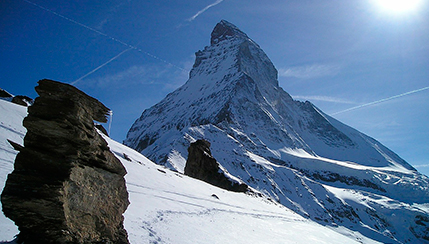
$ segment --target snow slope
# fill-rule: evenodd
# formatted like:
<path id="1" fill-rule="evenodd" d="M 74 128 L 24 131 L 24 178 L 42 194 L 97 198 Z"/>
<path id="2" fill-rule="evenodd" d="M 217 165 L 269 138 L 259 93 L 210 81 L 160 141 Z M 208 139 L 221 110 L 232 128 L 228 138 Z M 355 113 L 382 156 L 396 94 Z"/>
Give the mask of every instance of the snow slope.
<path id="1" fill-rule="evenodd" d="M 283 206 L 264 197 L 248 194 L 229 192 L 170 170 L 155 164 L 139 153 L 105 136 L 111 150 L 121 161 L 127 169 L 126 181 L 131 204 L 125 213 L 125 225 L 131 243 L 285 243 L 307 243 L 311 242 L 324 243 L 378 243 L 343 227 L 336 228 L 323 226 L 301 216 Z M 0 101 L 0 169 L 1 189 L 3 189 L 7 174 L 13 170 L 13 162 L 17 153 L 5 140 L 10 139 L 21 144 L 26 131 L 21 122 L 27 113 L 26 108 L 6 101 Z M 1 213 L 0 218 L 0 240 L 7 241 L 11 240 L 18 231 L 15 225 Z"/>
<path id="2" fill-rule="evenodd" d="M 22 106 L 0 99 L 0 190 L 4 188 L 7 175 L 13 171 L 13 164 L 17 153 L 7 141 L 7 139 L 18 143 L 22 146 L 26 130 L 22 125 L 22 121 L 27 114 L 27 107 Z M 6 218 L 1 211 L 0 218 L 0 240 L 11 240 L 17 234 L 18 230 L 12 221 Z"/>
<path id="3" fill-rule="evenodd" d="M 211 45 L 196 53 L 196 60 L 187 82 L 156 105 L 144 111 L 129 130 L 125 143 L 146 155 L 152 160 L 160 164 L 166 164 L 183 173 L 183 165 L 169 159 L 174 150 L 184 158 L 188 156 L 186 150 L 191 137 L 196 136 L 195 130 L 204 131 L 203 125 L 213 125 L 232 137 L 257 154 L 282 159 L 282 155 L 278 149 L 301 149 L 309 154 L 342 161 L 350 161 L 362 165 L 378 167 L 386 167 L 407 172 L 415 170 L 408 163 L 373 139 L 335 120 L 322 112 L 309 102 L 294 101 L 278 84 L 277 71 L 263 50 L 243 32 L 227 21 L 220 21 L 212 32 Z"/>
<path id="4" fill-rule="evenodd" d="M 125 224 L 131 243 L 254 243 L 308 243 L 316 241 L 318 243 L 357 243 L 361 241 L 368 243 L 377 243 L 357 233 L 341 228 L 328 228 L 316 223 L 297 214 L 281 205 L 262 197 L 246 194 L 229 192 L 155 164 L 137 152 L 105 137 L 111 149 L 127 168 L 128 173 L 126 177 L 131 204 L 125 214 Z M 124 153 L 132 160 L 130 162 L 123 158 Z"/>
<path id="5" fill-rule="evenodd" d="M 425 207 L 429 202 L 429 178 L 421 174 L 397 155 L 374 139 L 344 124 L 325 114 L 309 102 L 294 101 L 278 84 L 276 69 L 262 49 L 242 31 L 227 21 L 220 21 L 212 32 L 211 45 L 196 53 L 196 59 L 188 81 L 157 104 L 143 112 L 130 129 L 124 143 L 137 150 L 158 164 L 183 173 L 189 144 L 199 139 L 210 141 L 212 154 L 227 171 L 247 184 L 299 214 L 325 225 L 336 226 L 345 226 L 381 242 L 406 243 L 429 242 L 429 213 Z"/>

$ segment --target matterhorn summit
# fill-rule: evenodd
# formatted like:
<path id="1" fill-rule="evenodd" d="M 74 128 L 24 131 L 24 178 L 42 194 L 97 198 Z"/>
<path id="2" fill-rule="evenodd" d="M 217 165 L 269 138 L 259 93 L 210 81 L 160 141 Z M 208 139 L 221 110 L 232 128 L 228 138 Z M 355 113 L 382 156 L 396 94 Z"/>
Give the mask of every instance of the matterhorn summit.
<path id="1" fill-rule="evenodd" d="M 309 102 L 303 103 L 295 100 L 278 85 L 277 70 L 262 49 L 243 32 L 229 22 L 222 20 L 214 29 L 211 35 L 211 45 L 196 53 L 196 59 L 188 81 L 182 86 L 153 107 L 144 111 L 142 115 L 133 125 L 128 133 L 125 143 L 141 152 L 157 163 L 166 164 L 182 172 L 184 167 L 180 162 L 186 161 L 186 149 L 189 143 L 201 138 L 206 138 L 204 131 L 211 131 L 231 136 L 231 140 L 244 146 L 248 150 L 280 159 L 284 156 L 301 154 L 313 157 L 318 156 L 336 160 L 349 161 L 369 166 L 384 167 L 386 166 L 414 171 L 412 167 L 392 152 L 373 139 L 340 123 L 322 112 Z"/>
<path id="2" fill-rule="evenodd" d="M 296 101 L 279 86 L 276 69 L 261 47 L 233 24 L 222 19 L 212 31 L 210 45 L 198 52 L 187 82 L 181 87 L 168 95 L 159 103 L 144 111 L 131 127 L 124 143 L 140 152 L 154 162 L 180 172 L 184 171 L 189 144 L 201 139 L 210 142 L 212 155 L 227 173 L 238 178 L 249 186 L 303 216 L 333 228 L 348 228 L 378 242 L 391 243 L 429 243 L 429 179 L 420 173 L 393 152 L 374 139 L 330 117 L 309 102 Z"/>

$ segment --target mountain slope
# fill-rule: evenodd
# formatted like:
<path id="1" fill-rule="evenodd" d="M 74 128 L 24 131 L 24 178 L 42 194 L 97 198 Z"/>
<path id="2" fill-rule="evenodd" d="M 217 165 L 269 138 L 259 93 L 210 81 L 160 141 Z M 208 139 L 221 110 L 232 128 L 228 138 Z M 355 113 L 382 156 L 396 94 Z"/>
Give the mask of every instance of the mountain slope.
<path id="1" fill-rule="evenodd" d="M 233 25 L 225 21 L 221 21 L 213 31 L 211 41 L 212 45 L 196 53 L 196 60 L 188 81 L 181 88 L 170 94 L 162 101 L 144 112 L 131 128 L 124 143 L 132 146 L 138 150 L 149 154 L 151 158 L 159 157 L 158 149 L 153 149 L 156 145 L 151 146 L 165 131 L 172 132 L 180 132 L 184 129 L 199 125 L 212 124 L 224 129 L 233 128 L 240 131 L 250 131 L 257 132 L 261 143 L 275 143 L 275 145 L 261 145 L 260 150 L 276 147 L 281 148 L 285 147 L 302 149 L 313 155 L 317 155 L 339 160 L 348 160 L 364 165 L 381 167 L 386 166 L 394 166 L 405 169 L 413 170 L 411 166 L 385 148 L 380 149 L 374 148 L 375 142 L 368 137 L 343 125 L 334 119 L 322 113 L 309 102 L 303 103 L 295 101 L 278 85 L 277 72 L 270 60 L 259 46 Z M 365 150 L 366 156 L 358 155 Z M 258 143 L 248 139 L 248 143 Z M 387 154 L 391 159 L 387 160 Z M 341 151 L 346 153 L 337 153 Z"/>
<path id="2" fill-rule="evenodd" d="M 211 45 L 196 53 L 196 60 L 187 82 L 156 105 L 144 111 L 131 128 L 124 143 L 141 152 L 153 161 L 183 173 L 189 144 L 199 139 L 205 139 L 211 143 L 212 154 L 228 172 L 284 205 L 302 215 L 324 224 L 334 226 L 338 225 L 350 227 L 373 239 L 384 242 L 409 243 L 429 241 L 429 230 L 425 225 L 429 220 L 427 205 L 429 201 L 429 180 L 397 155 L 375 140 L 325 114 L 309 102 L 294 101 L 278 84 L 276 69 L 262 49 L 243 32 L 227 21 L 220 21 L 212 32 Z"/>
<path id="3" fill-rule="evenodd" d="M 126 178 L 128 191 L 131 204 L 124 215 L 125 219 L 124 223 L 131 243 L 267 243 L 306 243 L 316 240 L 320 243 L 378 243 L 344 228 L 336 228 L 326 227 L 304 218 L 294 213 L 288 209 L 265 198 L 247 194 L 229 192 L 170 170 L 155 164 L 139 153 L 105 136 L 111 150 L 121 161 L 128 171 Z M 13 162 L 17 153 L 5 140 L 9 139 L 21 143 L 26 131 L 21 122 L 27 113 L 25 107 L 0 100 L 0 189 L 3 189 L 7 174 L 13 170 Z M 13 222 L 6 218 L 1 211 L 0 216 L 0 242 L 12 240 L 18 231 Z"/>

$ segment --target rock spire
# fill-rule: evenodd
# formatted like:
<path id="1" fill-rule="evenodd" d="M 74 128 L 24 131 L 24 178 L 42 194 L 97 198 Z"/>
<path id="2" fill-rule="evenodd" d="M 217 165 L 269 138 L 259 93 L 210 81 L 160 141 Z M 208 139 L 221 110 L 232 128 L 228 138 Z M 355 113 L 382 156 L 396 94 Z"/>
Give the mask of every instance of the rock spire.
<path id="1" fill-rule="evenodd" d="M 123 215 L 129 203 L 124 177 L 126 170 L 120 162 L 110 151 L 105 140 L 95 130 L 93 121 L 105 122 L 108 108 L 98 101 L 70 85 L 50 80 L 41 80 L 36 88 L 39 96 L 28 110 L 29 114 L 24 120 L 24 125 L 27 129 L 27 133 L 24 139 L 24 147 L 14 147 L 20 150 L 15 161 L 14 170 L 8 177 L 1 198 L 4 214 L 14 221 L 19 229 L 18 242 L 27 244 L 36 243 L 128 243 L 127 234 L 123 226 Z"/>

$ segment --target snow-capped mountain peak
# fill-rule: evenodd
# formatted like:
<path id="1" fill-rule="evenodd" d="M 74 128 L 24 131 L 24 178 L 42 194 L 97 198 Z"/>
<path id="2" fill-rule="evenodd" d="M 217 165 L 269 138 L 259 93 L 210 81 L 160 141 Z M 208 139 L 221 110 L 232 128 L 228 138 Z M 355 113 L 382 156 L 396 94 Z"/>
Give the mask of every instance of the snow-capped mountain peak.
<path id="1" fill-rule="evenodd" d="M 150 161 L 139 153 L 101 134 L 108 143 L 110 149 L 127 169 L 126 182 L 131 204 L 124 215 L 124 226 L 128 233 L 129 242 L 134 244 L 147 243 L 247 243 L 307 243 L 315 239 L 320 243 L 378 243 L 360 234 L 344 228 L 339 231 L 334 227 L 324 226 L 302 217 L 286 208 L 263 197 L 258 197 L 253 194 L 239 194 L 221 189 L 179 173 L 171 171 Z M 7 141 L 7 138 L 22 145 L 26 129 L 22 125 L 23 120 L 27 113 L 26 107 L 17 105 L 0 99 L 0 172 L 0 189 L 3 190 L 7 176 L 14 169 L 14 159 L 17 153 Z M 17 226 L 0 211 L 0 243 L 18 243 L 15 239 L 19 231 Z M 302 236 L 303 231 L 309 233 Z"/>
<path id="2" fill-rule="evenodd" d="M 429 202 L 429 178 L 418 173 L 415 169 L 393 152 L 374 139 L 344 124 L 325 114 L 311 103 L 295 101 L 278 85 L 277 70 L 262 49 L 243 32 L 227 21 L 220 21 L 212 32 L 211 45 L 196 53 L 196 60 L 187 82 L 156 105 L 144 111 L 141 117 L 133 124 L 124 142 L 157 163 L 183 173 L 189 144 L 199 139 L 210 141 L 212 154 L 223 168 L 249 185 L 302 215 L 330 225 L 347 223 L 355 230 L 382 242 L 409 242 L 429 238 L 429 234 L 417 234 L 421 217 L 429 220 L 428 211 L 414 208 L 415 204 L 425 204 Z M 403 207 L 400 215 L 407 216 L 404 221 L 411 227 L 399 234 L 402 223 L 395 222 L 391 215 L 398 207 L 386 206 L 385 201 L 396 202 Z M 354 199 L 353 204 L 345 202 L 338 194 L 346 194 L 348 199 Z M 359 201 L 351 195 L 356 193 L 365 200 Z"/>
<path id="3" fill-rule="evenodd" d="M 210 40 L 211 45 L 214 45 L 228 38 L 238 38 L 243 39 L 245 40 L 250 38 L 243 32 L 241 30 L 231 23 L 225 20 L 221 20 L 215 27 L 212 32 L 211 35 L 211 42 Z"/>

